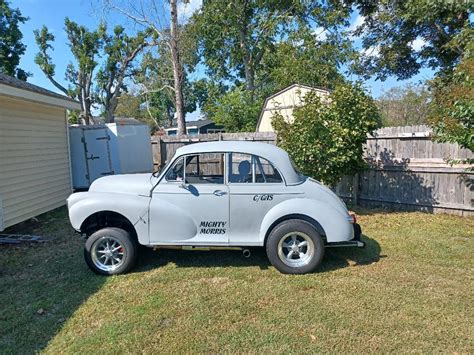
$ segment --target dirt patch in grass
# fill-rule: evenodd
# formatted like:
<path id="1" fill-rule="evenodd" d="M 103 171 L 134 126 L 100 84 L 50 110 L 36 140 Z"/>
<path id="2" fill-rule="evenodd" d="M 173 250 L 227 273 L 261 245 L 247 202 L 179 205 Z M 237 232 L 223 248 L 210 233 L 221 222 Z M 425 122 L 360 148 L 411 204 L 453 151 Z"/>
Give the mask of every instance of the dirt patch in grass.
<path id="1" fill-rule="evenodd" d="M 89 272 L 82 258 L 83 241 L 69 226 L 64 208 L 39 217 L 39 222 L 18 225 L 14 232 L 35 234 L 47 237 L 48 241 L 40 244 L 0 247 L 0 353 L 43 351 L 47 353 L 72 352 L 167 352 L 373 352 L 449 352 L 468 353 L 474 351 L 473 271 L 474 219 L 445 215 L 359 210 L 367 249 L 328 249 L 319 272 L 310 275 L 292 276 L 279 274 L 269 263 L 262 249 L 252 250 L 252 256 L 247 260 L 238 252 L 187 252 L 166 250 L 141 252 L 137 270 L 127 275 L 106 278 Z"/>

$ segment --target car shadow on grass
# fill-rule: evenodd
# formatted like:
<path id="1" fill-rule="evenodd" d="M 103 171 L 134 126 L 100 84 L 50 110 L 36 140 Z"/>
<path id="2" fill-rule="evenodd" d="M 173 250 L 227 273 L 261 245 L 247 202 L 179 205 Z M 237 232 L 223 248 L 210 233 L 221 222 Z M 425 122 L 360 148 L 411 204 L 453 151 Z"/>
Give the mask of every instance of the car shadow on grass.
<path id="1" fill-rule="evenodd" d="M 379 261 L 382 258 L 386 257 L 385 255 L 381 255 L 381 249 L 380 244 L 375 240 L 363 234 L 361 240 L 365 242 L 365 248 L 326 248 L 325 253 L 325 257 L 318 272 L 327 272 L 351 266 L 360 266 L 372 264 Z"/>
<path id="2" fill-rule="evenodd" d="M 38 217 L 35 222 L 28 221 L 6 230 L 3 233 L 36 235 L 44 237 L 47 241 L 40 243 L 28 243 L 17 245 L 0 245 L 0 297 L 2 304 L 0 308 L 0 353 L 33 353 L 43 350 L 78 308 L 91 296 L 100 290 L 106 279 L 91 272 L 84 263 L 82 253 L 84 240 L 69 227 L 64 207 Z"/>
<path id="3" fill-rule="evenodd" d="M 250 248 L 251 254 L 250 258 L 245 258 L 241 251 L 224 251 L 220 250 L 200 251 L 194 251 L 162 249 L 155 251 L 149 248 L 140 248 L 138 264 L 134 272 L 145 272 L 152 269 L 165 266 L 172 263 L 178 267 L 188 268 L 239 267 L 258 267 L 263 270 L 272 267 L 266 255 L 264 248 Z M 326 272 L 351 266 L 358 266 L 371 264 L 378 261 L 382 258 L 380 245 L 377 241 L 367 236 L 363 235 L 362 239 L 366 244 L 366 248 L 326 248 L 323 261 L 317 272 Z"/>

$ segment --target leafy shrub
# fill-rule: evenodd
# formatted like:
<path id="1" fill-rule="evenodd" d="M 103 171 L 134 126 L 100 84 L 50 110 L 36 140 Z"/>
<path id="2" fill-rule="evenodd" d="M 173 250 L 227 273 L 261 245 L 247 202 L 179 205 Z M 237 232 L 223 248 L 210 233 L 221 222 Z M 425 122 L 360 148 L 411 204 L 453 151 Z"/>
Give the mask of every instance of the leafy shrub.
<path id="1" fill-rule="evenodd" d="M 362 170 L 366 167 L 363 155 L 367 134 L 377 128 L 380 124 L 380 115 L 374 100 L 367 96 L 361 86 L 339 85 L 330 95 L 328 100 L 319 98 L 313 91 L 303 97 L 303 105 L 295 109 L 293 113 L 294 118 L 293 122 L 286 122 L 282 115 L 278 113 L 272 117 L 273 126 L 278 135 L 278 145 L 288 152 L 302 173 L 315 178 L 326 184 L 334 186 L 344 175 L 350 175 Z"/>
<path id="2" fill-rule="evenodd" d="M 431 106 L 431 110 L 429 119 L 436 135 L 437 140 L 443 142 L 452 142 L 457 143 L 462 147 L 474 151 L 474 57 L 464 59 L 454 70 L 452 74 L 445 77 L 438 77 L 431 82 L 431 86 L 434 93 L 434 99 Z"/>

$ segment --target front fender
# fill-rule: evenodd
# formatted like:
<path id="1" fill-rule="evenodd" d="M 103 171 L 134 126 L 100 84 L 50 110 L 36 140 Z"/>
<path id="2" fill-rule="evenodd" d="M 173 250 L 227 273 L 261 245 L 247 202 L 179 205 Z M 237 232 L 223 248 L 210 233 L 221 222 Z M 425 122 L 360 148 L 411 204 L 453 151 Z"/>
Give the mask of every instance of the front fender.
<path id="1" fill-rule="evenodd" d="M 98 212 L 109 211 L 118 213 L 125 217 L 134 225 L 140 244 L 148 244 L 149 240 L 148 225 L 148 213 L 150 197 L 134 195 L 112 193 L 94 192 L 73 193 L 68 199 L 69 219 L 74 229 L 79 231 L 84 221 L 90 216 Z"/>
<path id="2" fill-rule="evenodd" d="M 285 216 L 298 214 L 309 217 L 315 220 L 320 224 L 324 231 L 328 242 L 338 242 L 351 240 L 354 236 L 353 228 L 352 224 L 348 221 L 348 214 L 325 203 L 316 200 L 305 198 L 296 198 L 284 201 L 270 209 L 262 221 L 259 238 L 259 243 L 263 245 L 268 230 L 275 221 Z"/>

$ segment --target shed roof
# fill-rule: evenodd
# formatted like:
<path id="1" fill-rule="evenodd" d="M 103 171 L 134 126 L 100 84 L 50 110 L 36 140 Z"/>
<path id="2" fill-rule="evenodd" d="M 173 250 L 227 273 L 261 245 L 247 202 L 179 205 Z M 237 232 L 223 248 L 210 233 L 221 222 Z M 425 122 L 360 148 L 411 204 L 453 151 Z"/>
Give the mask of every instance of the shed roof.
<path id="1" fill-rule="evenodd" d="M 39 86 L 26 82 L 0 72 L 0 94 L 29 100 L 75 110 L 80 110 L 80 103 L 77 101 L 65 96 L 43 88 Z"/>
<path id="2" fill-rule="evenodd" d="M 296 184 L 301 182 L 301 176 L 294 170 L 287 152 L 280 148 L 274 145 L 260 142 L 236 141 L 215 141 L 213 142 L 207 142 L 191 144 L 178 148 L 175 155 L 177 156 L 190 154 L 203 153 L 228 152 L 232 152 L 257 155 L 271 162 L 283 176 L 283 177 L 288 185 Z"/>

